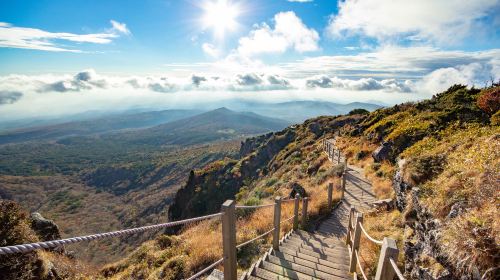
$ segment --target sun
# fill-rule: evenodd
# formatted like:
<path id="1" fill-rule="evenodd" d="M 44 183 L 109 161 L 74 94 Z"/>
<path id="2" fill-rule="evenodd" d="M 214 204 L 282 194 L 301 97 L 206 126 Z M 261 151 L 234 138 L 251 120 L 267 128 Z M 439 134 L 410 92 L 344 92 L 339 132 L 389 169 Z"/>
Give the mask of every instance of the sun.
<path id="1" fill-rule="evenodd" d="M 237 16 L 241 13 L 237 5 L 227 0 L 216 0 L 206 2 L 203 7 L 204 11 L 203 22 L 204 27 L 213 29 L 214 32 L 217 37 L 223 37 L 226 31 L 231 31 L 235 30 L 238 24 L 236 20 Z"/>

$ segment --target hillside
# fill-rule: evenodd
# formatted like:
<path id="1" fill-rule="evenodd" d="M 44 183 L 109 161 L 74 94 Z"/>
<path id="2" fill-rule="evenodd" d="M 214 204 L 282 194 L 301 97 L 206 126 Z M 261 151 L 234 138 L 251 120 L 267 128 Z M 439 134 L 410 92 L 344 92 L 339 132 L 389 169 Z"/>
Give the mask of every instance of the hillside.
<path id="1" fill-rule="evenodd" d="M 480 90 L 456 85 L 430 99 L 415 103 L 407 103 L 366 113 L 334 117 L 318 117 L 280 131 L 248 139 L 241 143 L 239 155 L 218 160 L 191 172 L 187 181 L 177 193 L 169 210 L 170 219 L 178 219 L 217 212 L 225 199 L 236 199 L 239 204 L 252 205 L 269 203 L 276 195 L 288 197 L 293 190 L 304 192 L 315 201 L 310 207 L 312 222 L 327 210 L 320 198 L 325 196 L 326 183 L 337 181 L 338 168 L 329 163 L 321 149 L 323 139 L 338 136 L 337 143 L 351 163 L 364 168 L 378 198 L 393 198 L 396 210 L 382 210 L 366 216 L 365 225 L 370 234 L 378 238 L 389 235 L 398 241 L 404 250 L 403 265 L 407 277 L 411 279 L 475 279 L 484 275 L 483 279 L 496 279 L 495 266 L 498 262 L 500 229 L 498 225 L 498 216 L 500 160 L 500 89 L 498 85 Z M 120 261 L 106 266 L 101 272 L 102 276 L 113 279 L 150 278 L 181 279 L 220 258 L 220 222 L 204 222 L 184 228 L 175 236 L 161 235 L 145 243 L 131 254 Z M 256 236 L 269 228 L 272 212 L 258 211 L 238 213 L 239 242 Z M 247 269 L 253 257 L 266 249 L 266 241 L 239 252 L 240 268 Z M 374 247 L 372 252 L 362 253 L 368 275 L 374 275 L 372 268 L 377 251 Z"/>
<path id="2" fill-rule="evenodd" d="M 163 111 L 156 111 L 132 114 L 122 114 L 96 118 L 88 120 L 67 122 L 53 125 L 41 126 L 12 130 L 4 131 L 0 133 L 0 144 L 15 143 L 37 140 L 45 140 L 62 138 L 72 136 L 82 136 L 101 133 L 106 133 L 119 130 L 128 129 L 135 129 L 149 127 L 189 117 L 200 113 L 200 111 L 192 110 L 165 110 Z"/>
<path id="3" fill-rule="evenodd" d="M 213 163 L 203 169 L 192 172 L 187 183 L 177 194 L 170 212 L 172 218 L 190 217 L 216 212 L 223 200 L 235 198 L 241 204 L 251 205 L 265 203 L 275 195 L 287 196 L 296 184 L 303 186 L 310 196 L 324 189 L 324 181 L 334 180 L 335 168 L 327 167 L 325 157 L 321 152 L 321 139 L 333 137 L 336 132 L 340 132 L 339 145 L 352 163 L 364 167 L 379 198 L 393 197 L 398 209 L 370 214 L 365 221 L 370 233 L 377 237 L 390 235 L 405 248 L 403 261 L 407 277 L 419 279 L 440 279 L 444 277 L 470 279 L 483 275 L 485 279 L 493 279 L 499 250 L 498 203 L 500 164 L 499 90 L 498 86 L 482 90 L 455 86 L 429 100 L 416 103 L 407 103 L 361 115 L 316 118 L 276 133 L 246 140 L 240 150 L 241 159 L 228 159 Z M 139 273 L 153 277 L 160 271 L 175 271 L 175 275 L 166 279 L 177 279 L 216 260 L 221 246 L 210 238 L 219 236 L 216 225 L 202 224 L 182 232 L 178 242 L 183 249 L 179 251 L 158 248 L 159 241 L 147 242 L 134 255 L 106 268 L 103 273 L 115 279 L 123 279 Z M 246 225 L 244 232 L 256 235 L 263 231 L 261 213 L 256 213 L 242 223 Z M 149 266 L 137 257 L 140 251 L 152 261 L 157 260 L 157 254 L 167 254 L 172 257 L 162 259 L 158 266 Z M 366 273 L 373 276 L 374 257 L 377 253 L 373 247 L 374 252 L 366 252 L 363 258 L 368 265 Z M 321 211 L 321 205 L 316 205 L 312 211 Z M 204 236 L 203 241 L 195 236 Z M 257 224 L 252 219 L 261 220 Z"/>
<path id="4" fill-rule="evenodd" d="M 264 117 L 251 113 L 241 113 L 220 109 L 191 117 L 148 128 L 85 136 L 64 137 L 49 141 L 35 140 L 24 143 L 0 145 L 0 198 L 17 201 L 30 212 L 39 211 L 60 225 L 63 236 L 101 231 L 161 221 L 167 219 L 167 211 L 176 192 L 187 178 L 191 169 L 200 168 L 211 162 L 229 157 L 236 157 L 240 138 L 285 127 L 284 121 Z M 82 250 L 78 247 L 79 257 L 97 263 L 113 259 L 142 241 L 147 236 L 138 236 L 121 243 L 116 240 L 103 246 L 96 244 Z M 163 112 L 163 120 L 186 114 L 188 112 Z M 111 121 L 107 123 L 96 124 L 95 129 L 117 125 L 122 123 Z M 140 114 L 145 121 L 150 114 Z M 97 254 L 99 248 L 108 254 Z M 134 114 L 135 125 L 139 122 Z M 88 124 L 81 123 L 80 128 Z"/>

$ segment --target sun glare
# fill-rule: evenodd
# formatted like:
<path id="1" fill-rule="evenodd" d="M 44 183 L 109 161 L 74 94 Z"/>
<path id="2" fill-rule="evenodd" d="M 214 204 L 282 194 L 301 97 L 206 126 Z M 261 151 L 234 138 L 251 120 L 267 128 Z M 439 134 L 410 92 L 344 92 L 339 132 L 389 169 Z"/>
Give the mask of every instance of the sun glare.
<path id="1" fill-rule="evenodd" d="M 236 18 L 239 14 L 239 10 L 236 4 L 232 3 L 227 0 L 216 0 L 212 1 L 206 2 L 203 8 L 205 12 L 203 19 L 203 23 L 206 28 L 212 28 L 214 32 L 217 37 L 223 37 L 226 31 L 230 31 L 236 29 L 237 23 Z"/>

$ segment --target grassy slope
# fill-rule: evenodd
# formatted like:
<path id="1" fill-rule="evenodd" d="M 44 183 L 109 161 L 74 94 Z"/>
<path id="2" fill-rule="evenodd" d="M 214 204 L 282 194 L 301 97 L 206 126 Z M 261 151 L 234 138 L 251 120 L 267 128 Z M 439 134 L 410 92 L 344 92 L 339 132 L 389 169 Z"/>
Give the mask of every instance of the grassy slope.
<path id="1" fill-rule="evenodd" d="M 405 159 L 402 171 L 405 181 L 421 189 L 420 200 L 442 224 L 441 249 L 452 263 L 466 255 L 470 256 L 462 266 L 453 268 L 460 273 L 471 273 L 471 268 L 476 268 L 483 272 L 494 264 L 498 248 L 498 222 L 494 217 L 498 215 L 498 177 L 499 171 L 498 136 L 500 132 L 498 124 L 489 120 L 491 116 L 477 106 L 476 101 L 482 93 L 478 90 L 457 86 L 429 100 L 414 104 L 404 104 L 376 111 L 353 123 L 341 123 L 342 135 L 338 142 L 352 164 L 363 165 L 379 198 L 394 197 L 392 181 L 398 168 L 396 158 Z M 278 194 L 286 195 L 291 182 L 297 182 L 303 185 L 309 193 L 320 197 L 324 196 L 324 181 L 334 180 L 334 170 L 321 153 L 320 136 L 331 137 L 341 118 L 324 117 L 310 120 L 294 129 L 295 137 L 268 161 L 253 167 L 263 170 L 257 177 L 249 176 L 239 181 L 238 192 L 234 195 L 240 204 L 254 204 L 265 203 Z M 143 261 L 148 258 L 127 258 L 105 269 L 105 274 L 115 279 L 125 279 L 138 273 L 151 278 L 169 274 L 168 279 L 185 276 L 220 258 L 220 229 L 218 223 L 203 223 L 185 230 L 178 236 L 182 250 L 167 248 L 158 250 L 163 237 L 145 244 L 138 250 L 148 254 L 151 261 Z M 394 209 L 389 212 L 374 213 L 367 216 L 365 225 L 370 234 L 377 238 L 388 236 L 395 238 L 402 249 L 403 241 L 411 241 L 412 233 L 410 228 L 404 236 L 406 216 Z M 197 181 L 193 186 L 197 192 L 210 192 L 226 187 L 223 180 L 217 180 L 218 176 L 226 177 L 235 173 L 241 175 L 241 167 L 258 153 L 259 149 L 271 143 L 264 140 L 242 160 L 217 163 L 197 173 L 201 176 L 211 173 L 215 178 Z M 239 240 L 244 240 L 263 232 L 270 226 L 271 213 L 258 212 L 240 220 Z M 377 260 L 378 248 L 363 240 L 365 249 L 362 253 L 368 274 L 375 275 L 374 265 Z M 389 160 L 376 164 L 370 156 L 381 141 L 390 141 L 393 145 Z M 445 218 L 455 202 L 464 203 L 463 214 L 454 219 Z M 432 270 L 440 270 L 443 266 L 436 260 L 426 258 L 419 264 Z M 252 248 L 242 254 L 242 269 L 252 259 L 244 257 L 259 252 L 259 248 Z M 324 208 L 324 199 L 314 199 L 320 203 L 311 207 L 316 215 Z M 190 215 L 205 214 L 194 211 Z M 157 254 L 164 254 L 159 262 Z M 167 273 L 177 271 L 174 276 Z"/>
<path id="2" fill-rule="evenodd" d="M 224 162 L 216 162 L 192 174 L 202 179 L 189 181 L 184 188 L 193 189 L 195 193 L 210 192 L 221 192 L 223 188 L 236 188 L 234 194 L 225 198 L 236 198 L 238 204 L 254 205 L 270 203 L 275 196 L 288 197 L 292 183 L 297 183 L 303 186 L 311 200 L 309 206 L 311 221 L 319 218 L 326 210 L 326 188 L 329 181 L 338 184 L 337 168 L 330 163 L 321 151 L 321 136 L 332 137 L 334 130 L 348 122 L 356 122 L 360 116 L 351 117 L 325 117 L 309 120 L 304 124 L 288 128 L 294 135 L 285 146 L 279 145 L 277 150 L 265 148 L 276 145 L 275 138 L 284 135 L 286 131 L 266 136 L 251 150 L 241 160 L 228 160 Z M 103 269 L 103 275 L 113 279 L 127 279 L 141 276 L 147 279 L 155 279 L 161 277 L 165 279 L 177 279 L 188 276 L 220 258 L 221 252 L 220 223 L 215 221 L 201 223 L 182 230 L 178 236 L 160 236 L 155 240 L 145 243 L 128 257 Z M 252 212 L 244 211 L 238 212 L 237 238 L 239 243 L 263 233 L 272 227 L 272 207 Z M 257 256 L 269 246 L 269 239 L 246 246 L 238 254 L 240 269 L 246 269 Z M 201 208 L 192 208 L 185 216 L 194 216 L 208 214 L 212 206 Z M 292 203 L 287 203 L 282 212 L 282 220 L 292 215 Z M 256 176 L 246 171 L 245 165 L 261 171 Z M 206 198 L 204 204 L 214 204 L 213 208 L 220 207 L 220 203 Z M 271 160 L 258 155 L 264 151 L 272 152 Z M 289 223 L 283 227 L 283 232 L 291 228 Z M 244 178 L 237 180 L 226 180 L 233 177 Z M 240 185 L 229 185 L 237 181 Z M 197 205 L 191 201 L 188 205 Z M 172 243 L 176 246 L 166 246 Z"/>
<path id="3" fill-rule="evenodd" d="M 452 273 L 470 275 L 476 271 L 483 273 L 498 262 L 500 228 L 498 222 L 498 216 L 500 160 L 500 128 L 493 115 L 495 111 L 488 113 L 477 105 L 477 99 L 487 91 L 495 91 L 497 108 L 499 103 L 499 88 L 481 91 L 476 89 L 469 90 L 461 86 L 455 86 L 431 99 L 414 104 L 405 104 L 373 112 L 354 129 L 346 127 L 346 134 L 340 141 L 343 149 L 351 158 L 351 162 L 363 166 L 374 183 L 374 191 L 381 197 L 389 197 L 394 195 L 391 185 L 396 170 L 400 170 L 404 182 L 415 188 L 419 188 L 419 201 L 441 225 L 438 251 L 443 255 Z M 383 236 L 378 233 L 392 227 L 391 235 L 402 243 L 404 223 L 409 221 L 413 205 L 409 202 L 404 216 L 399 215 L 398 219 L 372 219 L 367 221 L 368 227 L 375 236 Z M 390 141 L 393 146 L 390 159 L 381 163 L 374 163 L 370 155 L 381 141 Z M 427 255 L 425 259 L 419 260 L 421 266 L 437 275 L 445 264 Z M 454 205 L 463 211 L 455 218 L 447 217 Z M 405 240 L 412 242 L 413 234 L 409 227 Z M 368 261 L 373 252 L 366 252 Z"/>

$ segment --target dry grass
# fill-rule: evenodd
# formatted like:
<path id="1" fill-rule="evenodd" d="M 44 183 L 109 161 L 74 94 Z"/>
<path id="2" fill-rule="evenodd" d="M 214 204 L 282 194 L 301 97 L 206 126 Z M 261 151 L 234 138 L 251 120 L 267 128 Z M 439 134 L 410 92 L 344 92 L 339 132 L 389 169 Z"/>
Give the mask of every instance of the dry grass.
<path id="1" fill-rule="evenodd" d="M 400 212 L 396 210 L 388 212 L 377 212 L 365 215 L 364 218 L 363 226 L 370 236 L 378 240 L 383 240 L 384 237 L 392 238 L 396 240 L 399 249 L 402 250 L 403 246 L 404 225 L 402 221 L 402 216 Z M 360 255 L 361 261 L 367 275 L 374 277 L 376 272 L 376 268 L 380 254 L 380 246 L 370 241 L 362 233 L 362 237 L 360 241 Z M 400 253 L 398 263 L 399 267 L 403 272 L 404 255 Z"/>

